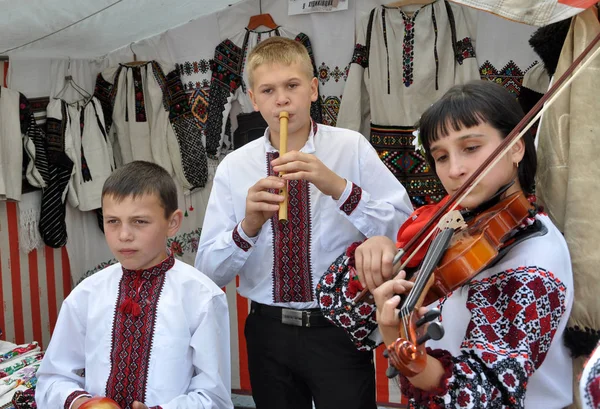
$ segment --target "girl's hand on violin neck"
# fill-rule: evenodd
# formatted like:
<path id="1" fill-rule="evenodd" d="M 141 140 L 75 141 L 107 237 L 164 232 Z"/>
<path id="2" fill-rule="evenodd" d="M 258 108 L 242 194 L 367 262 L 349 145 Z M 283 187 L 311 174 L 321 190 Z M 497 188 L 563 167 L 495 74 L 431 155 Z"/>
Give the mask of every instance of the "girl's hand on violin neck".
<path id="1" fill-rule="evenodd" d="M 397 339 L 400 321 L 398 313 L 398 309 L 400 301 L 400 295 L 408 293 L 415 283 L 404 280 L 405 272 L 401 271 L 395 278 L 384 283 L 375 289 L 372 293 L 374 297 L 376 305 L 376 319 L 385 344 L 389 345 Z"/>
<path id="2" fill-rule="evenodd" d="M 383 236 L 377 236 L 368 239 L 357 248 L 355 252 L 355 268 L 360 282 L 362 286 L 368 288 L 373 295 L 374 290 L 390 279 L 393 274 L 393 259 L 397 251 L 395 243 L 387 237 Z"/>

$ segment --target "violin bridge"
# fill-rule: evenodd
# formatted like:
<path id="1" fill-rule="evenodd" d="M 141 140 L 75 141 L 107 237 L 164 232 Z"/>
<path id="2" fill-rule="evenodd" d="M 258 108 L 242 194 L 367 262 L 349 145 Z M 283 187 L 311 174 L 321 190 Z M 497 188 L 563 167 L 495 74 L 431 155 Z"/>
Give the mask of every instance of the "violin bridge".
<path id="1" fill-rule="evenodd" d="M 449 212 L 441 218 L 438 224 L 439 229 L 453 228 L 457 231 L 467 228 L 467 224 L 459 210 L 454 210 Z"/>

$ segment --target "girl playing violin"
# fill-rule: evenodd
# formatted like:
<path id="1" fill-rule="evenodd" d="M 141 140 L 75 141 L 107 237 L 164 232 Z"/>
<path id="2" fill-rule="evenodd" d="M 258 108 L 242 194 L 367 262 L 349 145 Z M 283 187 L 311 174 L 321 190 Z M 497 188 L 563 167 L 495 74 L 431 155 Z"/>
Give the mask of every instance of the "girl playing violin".
<path id="1" fill-rule="evenodd" d="M 437 318 L 437 312 L 426 312 L 438 308 L 445 333 L 439 340 L 425 339 L 426 353 L 424 368 L 417 374 L 398 374 L 402 394 L 409 399 L 411 408 L 564 408 L 572 402 L 571 358 L 561 339 L 573 301 L 572 273 L 569 253 L 563 237 L 547 216 L 538 212 L 524 219 L 498 257 L 473 278 L 418 312 L 423 322 Z M 393 260 L 396 253 L 439 208 L 439 204 L 418 208 L 400 228 L 396 244 L 385 237 L 373 237 L 358 245 L 354 245 L 334 262 L 317 287 L 317 297 L 325 316 L 346 331 L 359 349 L 370 350 L 382 342 L 388 347 L 398 339 L 401 322 L 398 314 L 404 298 L 414 288 L 403 270 L 393 279 Z M 449 194 L 454 193 L 488 157 L 524 116 L 516 99 L 501 86 L 486 80 L 453 87 L 422 115 L 419 125 L 419 136 L 426 157 Z M 465 216 L 515 193 L 533 194 L 536 165 L 536 154 L 532 136 L 526 133 L 499 161 L 459 205 Z M 361 288 L 367 288 L 374 297 L 375 307 L 369 300 L 353 303 Z M 420 251 L 407 265 L 407 272 L 416 271 L 426 252 Z"/>

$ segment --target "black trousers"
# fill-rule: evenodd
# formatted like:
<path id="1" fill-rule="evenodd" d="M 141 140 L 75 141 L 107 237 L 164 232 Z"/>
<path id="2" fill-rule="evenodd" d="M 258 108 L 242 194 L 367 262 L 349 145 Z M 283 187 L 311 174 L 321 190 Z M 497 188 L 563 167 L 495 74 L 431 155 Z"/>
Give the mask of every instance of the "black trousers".
<path id="1" fill-rule="evenodd" d="M 257 409 L 311 409 L 313 398 L 317 409 L 376 409 L 373 352 L 359 352 L 343 330 L 332 325 L 324 327 L 298 327 L 284 324 L 270 317 L 251 313 L 246 320 L 245 331 L 252 393 Z"/>

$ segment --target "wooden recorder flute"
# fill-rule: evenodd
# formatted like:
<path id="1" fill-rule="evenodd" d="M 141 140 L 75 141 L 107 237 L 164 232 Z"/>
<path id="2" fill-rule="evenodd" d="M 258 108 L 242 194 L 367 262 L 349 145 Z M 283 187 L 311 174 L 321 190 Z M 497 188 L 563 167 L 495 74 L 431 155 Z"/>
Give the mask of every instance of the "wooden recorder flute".
<path id="1" fill-rule="evenodd" d="M 288 123 L 289 117 L 289 113 L 285 111 L 281 111 L 279 115 L 280 125 L 280 133 L 279 150 L 280 156 L 284 155 L 287 151 Z M 288 196 L 287 181 L 283 180 L 285 184 L 280 193 L 284 196 L 284 201 L 279 204 L 279 220 L 286 221 L 288 220 Z M 280 171 L 279 176 L 281 176 L 285 173 Z"/>

